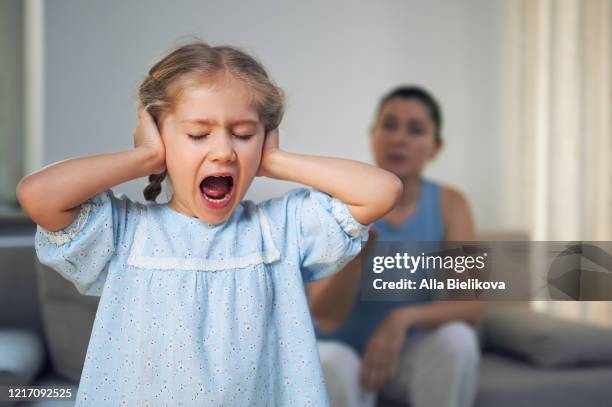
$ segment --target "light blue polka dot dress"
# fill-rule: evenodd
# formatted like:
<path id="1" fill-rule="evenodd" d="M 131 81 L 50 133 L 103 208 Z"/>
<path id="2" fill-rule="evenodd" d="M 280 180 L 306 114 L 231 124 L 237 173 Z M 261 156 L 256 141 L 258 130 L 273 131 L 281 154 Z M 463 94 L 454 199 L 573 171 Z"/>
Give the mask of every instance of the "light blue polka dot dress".
<path id="1" fill-rule="evenodd" d="M 162 204 L 142 205 L 108 191 L 97 195 L 83 205 L 70 227 L 52 233 L 39 227 L 36 237 L 36 250 L 41 262 L 51 267 L 73 283 L 81 294 L 101 296 L 77 395 L 77 405 L 180 406 L 327 406 L 328 402 L 303 281 L 319 279 L 333 274 L 361 250 L 361 242 L 367 239 L 367 226 L 357 223 L 343 203 L 321 192 L 304 188 L 291 191 L 282 197 L 255 204 L 249 201 L 242 202 L 227 221 L 216 226 L 179 213 Z"/>

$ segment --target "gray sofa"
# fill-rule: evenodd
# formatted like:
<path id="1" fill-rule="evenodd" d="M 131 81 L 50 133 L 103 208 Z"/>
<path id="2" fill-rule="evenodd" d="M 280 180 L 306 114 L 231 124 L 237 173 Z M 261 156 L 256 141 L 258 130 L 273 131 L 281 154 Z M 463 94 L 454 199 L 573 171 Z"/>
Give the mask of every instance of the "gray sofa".
<path id="1" fill-rule="evenodd" d="M 478 328 L 483 352 L 476 407 L 532 406 L 612 406 L 612 331 L 572 322 L 555 319 L 533 312 L 523 305 L 490 306 L 482 323 Z M 39 265 L 35 260 L 30 227 L 17 239 L 13 236 L 0 236 L 0 386 L 32 384 L 36 385 L 77 386 L 97 305 L 97 298 L 80 296 L 74 287 L 55 272 Z M 74 404 L 70 402 L 29 402 L 22 405 L 56 407 Z M 404 406 L 396 400 L 380 400 L 380 406 Z M 433 391 L 444 383 L 432 383 Z"/>
<path id="2" fill-rule="evenodd" d="M 503 304 L 490 303 L 486 305 L 484 318 L 476 328 L 482 351 L 479 382 L 475 407 L 538 407 L 546 406 L 563 407 L 578 406 L 599 407 L 612 406 L 612 330 L 572 321 L 555 318 L 532 311 L 525 303 Z M 406 407 L 407 405 L 396 400 L 383 399 L 379 403 L 379 407 Z M 432 391 L 443 383 L 432 384 Z"/>

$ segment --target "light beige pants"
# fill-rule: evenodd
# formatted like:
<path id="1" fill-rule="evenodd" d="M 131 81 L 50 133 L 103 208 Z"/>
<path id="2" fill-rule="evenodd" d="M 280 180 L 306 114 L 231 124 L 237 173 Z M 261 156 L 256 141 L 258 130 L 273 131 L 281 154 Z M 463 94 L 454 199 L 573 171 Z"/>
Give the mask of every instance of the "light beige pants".
<path id="1" fill-rule="evenodd" d="M 475 332 L 470 326 L 462 322 L 451 322 L 431 330 L 420 331 L 408 337 L 400 357 L 398 373 L 396 377 L 385 385 L 381 392 L 387 398 L 402 402 L 406 402 L 412 407 L 468 407 L 473 404 L 477 387 L 480 352 Z M 335 341 L 319 341 L 319 350 L 329 396 L 331 407 L 373 407 L 376 403 L 377 395 L 362 388 L 359 382 L 360 357 L 349 346 Z"/>

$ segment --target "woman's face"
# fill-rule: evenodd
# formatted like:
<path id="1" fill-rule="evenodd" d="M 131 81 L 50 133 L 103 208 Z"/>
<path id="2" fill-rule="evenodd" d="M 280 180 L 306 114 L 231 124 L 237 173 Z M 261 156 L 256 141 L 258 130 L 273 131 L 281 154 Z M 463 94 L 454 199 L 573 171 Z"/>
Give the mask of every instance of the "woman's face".
<path id="1" fill-rule="evenodd" d="M 171 208 L 188 216 L 195 216 L 210 224 L 217 224 L 227 219 L 245 195 L 260 165 L 265 132 L 258 113 L 251 104 L 249 91 L 240 81 L 229 79 L 215 86 L 201 86 L 188 88 L 181 92 L 173 110 L 164 117 L 161 128 L 161 133 L 166 149 L 166 163 L 168 172 L 173 185 L 174 194 L 169 204 Z"/>
<path id="2" fill-rule="evenodd" d="M 435 142 L 435 124 L 432 119 L 429 108 L 418 100 L 395 97 L 386 102 L 382 108 L 376 122 L 371 130 L 371 146 L 377 166 L 392 172 L 402 179 L 419 177 L 428 161 L 434 158 L 440 149 L 442 144 Z"/>

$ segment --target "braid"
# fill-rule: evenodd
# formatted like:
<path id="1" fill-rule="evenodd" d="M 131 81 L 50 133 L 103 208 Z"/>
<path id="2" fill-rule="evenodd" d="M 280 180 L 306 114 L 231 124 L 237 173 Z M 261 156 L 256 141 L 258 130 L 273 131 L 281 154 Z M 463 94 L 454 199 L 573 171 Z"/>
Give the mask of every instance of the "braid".
<path id="1" fill-rule="evenodd" d="M 164 173 L 158 174 L 151 174 L 148 179 L 149 179 L 149 183 L 144 189 L 143 194 L 146 200 L 149 201 L 155 202 L 157 197 L 160 193 L 162 188 L 162 181 L 167 177 L 167 171 L 162 172 Z"/>

